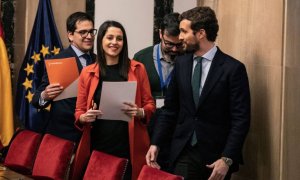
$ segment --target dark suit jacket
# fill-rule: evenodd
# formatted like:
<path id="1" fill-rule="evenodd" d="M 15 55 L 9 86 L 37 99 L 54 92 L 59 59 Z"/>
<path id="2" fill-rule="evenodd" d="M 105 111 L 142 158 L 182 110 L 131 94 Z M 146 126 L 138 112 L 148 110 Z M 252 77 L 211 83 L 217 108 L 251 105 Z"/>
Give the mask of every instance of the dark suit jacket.
<path id="1" fill-rule="evenodd" d="M 34 95 L 32 100 L 32 104 L 37 108 L 44 108 L 51 104 L 50 115 L 49 120 L 47 127 L 46 132 L 56 136 L 76 142 L 78 142 L 82 133 L 76 128 L 74 124 L 75 120 L 75 116 L 74 116 L 76 104 L 76 98 L 71 98 L 65 99 L 58 101 L 51 101 L 47 102 L 44 106 L 39 106 L 39 100 L 42 92 L 49 84 L 48 76 L 46 70 L 42 79 L 41 84 L 36 91 Z M 83 68 L 81 64 L 79 59 L 73 49 L 69 46 L 68 48 L 64 50 L 60 53 L 52 58 L 50 59 L 56 59 L 72 57 L 76 57 L 77 65 L 80 73 Z M 92 59 L 95 60 L 95 55 L 91 53 L 92 55 Z"/>
<path id="2" fill-rule="evenodd" d="M 135 54 L 133 59 L 134 59 L 144 64 L 145 67 L 147 72 L 150 84 L 151 89 L 151 93 L 154 98 L 158 96 L 162 96 L 162 92 L 161 88 L 159 75 L 155 67 L 153 56 L 154 46 L 150 46 L 141 50 Z M 171 139 L 171 134 L 170 134 L 167 141 L 160 148 L 160 152 L 158 157 L 157 160 L 163 170 L 167 170 L 168 166 L 169 158 L 170 145 Z M 152 116 L 150 121 L 148 125 L 148 131 L 150 138 L 155 130 L 156 126 L 157 116 L 160 114 L 161 110 L 160 108 L 155 110 L 157 111 L 152 115 Z"/>
<path id="3" fill-rule="evenodd" d="M 138 61 L 144 64 L 145 67 L 147 72 L 150 84 L 151 89 L 151 93 L 153 97 L 157 96 L 161 96 L 161 92 L 160 81 L 159 76 L 154 64 L 153 55 L 153 47 L 155 46 L 151 46 L 141 50 L 135 54 L 133 59 Z"/>
<path id="4" fill-rule="evenodd" d="M 172 133 L 170 128 L 175 126 L 170 157 L 173 164 L 187 143 L 189 143 L 194 130 L 196 131 L 198 143 L 200 145 L 204 160 L 208 164 L 213 162 L 223 156 L 231 158 L 235 164 L 242 163 L 242 147 L 250 125 L 250 96 L 248 79 L 245 67 L 242 63 L 225 54 L 218 49 L 212 63 L 204 86 L 199 101 L 198 109 L 194 104 L 192 92 L 191 81 L 193 65 L 193 54 L 187 54 L 177 57 L 174 70 L 174 75 L 171 81 L 167 92 L 162 114 L 159 117 L 157 121 L 158 124 L 152 137 L 152 144 L 160 146 L 165 142 L 166 135 Z"/>

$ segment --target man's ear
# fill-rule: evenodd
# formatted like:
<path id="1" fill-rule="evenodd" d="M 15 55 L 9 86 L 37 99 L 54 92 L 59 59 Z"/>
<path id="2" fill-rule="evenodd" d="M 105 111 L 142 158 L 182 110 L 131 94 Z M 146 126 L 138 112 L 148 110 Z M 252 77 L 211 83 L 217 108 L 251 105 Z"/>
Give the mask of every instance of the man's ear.
<path id="1" fill-rule="evenodd" d="M 67 32 L 67 36 L 69 40 L 69 42 L 72 42 L 73 40 L 74 33 L 69 31 Z"/>
<path id="2" fill-rule="evenodd" d="M 159 33 L 160 39 L 162 39 L 162 35 L 163 37 L 161 29 L 159 29 Z"/>
<path id="3" fill-rule="evenodd" d="M 197 31 L 195 35 L 196 35 L 197 39 L 199 39 L 199 40 L 204 38 L 205 36 L 206 38 L 206 31 L 203 29 L 199 29 L 201 30 Z"/>

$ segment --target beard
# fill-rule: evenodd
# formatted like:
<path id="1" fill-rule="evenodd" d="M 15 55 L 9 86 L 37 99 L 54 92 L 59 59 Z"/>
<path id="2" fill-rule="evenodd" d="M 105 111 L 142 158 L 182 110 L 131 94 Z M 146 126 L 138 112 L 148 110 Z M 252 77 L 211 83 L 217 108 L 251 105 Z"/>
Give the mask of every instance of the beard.
<path id="1" fill-rule="evenodd" d="M 179 51 L 174 51 L 166 49 L 163 49 L 163 53 L 168 57 L 166 58 L 172 61 L 176 58 L 176 56 L 183 54 L 182 53 L 182 52 L 178 50 Z"/>
<path id="2" fill-rule="evenodd" d="M 190 44 L 184 43 L 184 51 L 187 53 L 193 53 L 201 48 L 200 47 L 200 46 L 198 42 L 194 42 L 196 43 L 192 43 Z"/>

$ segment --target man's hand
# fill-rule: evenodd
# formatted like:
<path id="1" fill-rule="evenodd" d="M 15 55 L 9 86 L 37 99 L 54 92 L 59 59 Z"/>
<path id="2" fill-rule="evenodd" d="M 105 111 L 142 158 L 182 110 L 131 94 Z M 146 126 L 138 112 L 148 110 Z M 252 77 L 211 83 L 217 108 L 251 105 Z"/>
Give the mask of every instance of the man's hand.
<path id="1" fill-rule="evenodd" d="M 222 159 L 218 159 L 218 160 L 213 163 L 214 164 L 207 165 L 205 165 L 209 168 L 213 169 L 212 173 L 208 180 L 223 180 L 225 177 L 229 169 L 229 167 Z"/>
<path id="2" fill-rule="evenodd" d="M 62 85 L 61 87 L 60 84 L 56 83 L 57 84 L 51 84 L 46 87 L 46 88 L 41 94 L 42 99 L 46 101 L 52 100 L 56 97 L 61 93 L 62 93 L 63 89 Z"/>
<path id="3" fill-rule="evenodd" d="M 158 163 L 156 161 L 158 155 L 159 149 L 156 145 L 151 145 L 146 155 L 146 162 L 148 166 L 155 168 L 160 169 L 160 167 Z"/>

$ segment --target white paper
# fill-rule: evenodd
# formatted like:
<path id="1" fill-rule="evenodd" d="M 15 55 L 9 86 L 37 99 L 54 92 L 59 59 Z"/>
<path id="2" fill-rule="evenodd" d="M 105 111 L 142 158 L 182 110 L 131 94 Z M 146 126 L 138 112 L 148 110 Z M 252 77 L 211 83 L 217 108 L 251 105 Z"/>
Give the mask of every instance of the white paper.
<path id="1" fill-rule="evenodd" d="M 64 89 L 62 93 L 57 96 L 53 101 L 56 101 L 69 98 L 76 97 L 77 97 L 78 87 L 78 82 L 79 78 L 76 79 L 76 80 L 72 82 L 69 86 Z"/>
<path id="2" fill-rule="evenodd" d="M 99 119 L 114 120 L 120 120 L 127 121 L 127 122 L 131 120 L 131 117 L 130 117 L 124 113 L 121 109 L 125 107 L 124 102 L 130 102 L 135 103 L 136 92 L 137 82 L 133 81 L 125 82 L 106 82 L 104 81 L 102 85 L 101 99 L 99 105 L 99 109 L 103 112 L 103 116 L 97 118 Z"/>
<path id="3" fill-rule="evenodd" d="M 156 108 L 160 108 L 164 106 L 164 98 L 157 98 L 156 101 Z"/>

